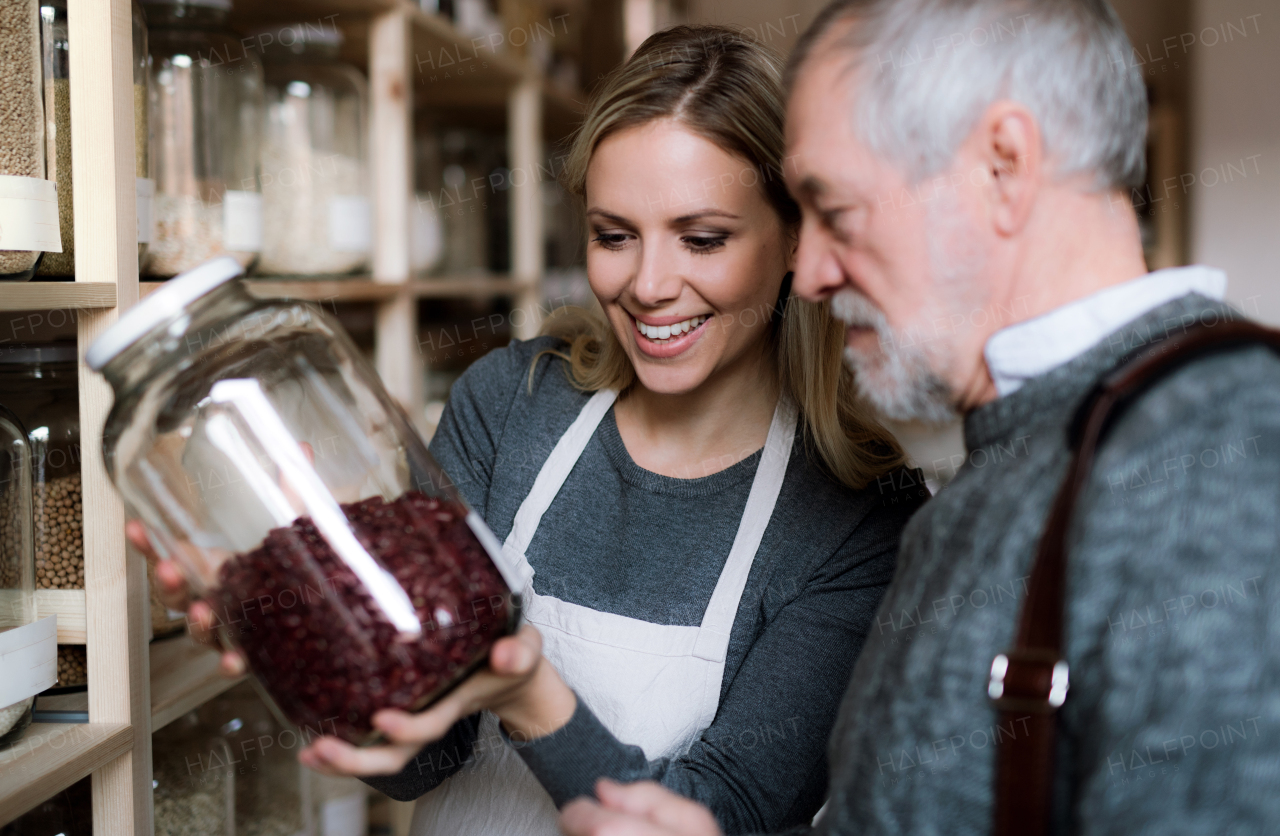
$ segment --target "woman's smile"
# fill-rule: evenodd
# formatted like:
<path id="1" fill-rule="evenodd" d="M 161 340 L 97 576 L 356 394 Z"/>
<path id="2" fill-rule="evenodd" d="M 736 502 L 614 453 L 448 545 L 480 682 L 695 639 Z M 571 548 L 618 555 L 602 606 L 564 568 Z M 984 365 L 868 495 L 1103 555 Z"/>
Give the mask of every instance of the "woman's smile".
<path id="1" fill-rule="evenodd" d="M 634 326 L 633 333 L 635 337 L 637 348 L 646 355 L 656 358 L 670 358 L 682 354 L 694 345 L 705 331 L 704 324 L 712 318 L 708 315 L 699 315 L 676 320 L 673 316 L 661 317 L 639 317 L 630 313 Z"/>

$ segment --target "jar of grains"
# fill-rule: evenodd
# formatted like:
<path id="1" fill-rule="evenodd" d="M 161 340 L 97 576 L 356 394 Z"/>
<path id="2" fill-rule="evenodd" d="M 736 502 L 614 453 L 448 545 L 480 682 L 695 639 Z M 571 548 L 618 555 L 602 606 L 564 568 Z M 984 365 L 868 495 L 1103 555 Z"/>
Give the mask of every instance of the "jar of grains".
<path id="1" fill-rule="evenodd" d="M 256 53 L 225 28 L 231 0 L 145 0 L 151 62 L 149 113 L 151 136 L 148 152 L 155 194 L 151 209 L 154 229 L 142 267 L 143 275 L 168 278 L 223 253 L 232 257 L 243 267 L 251 266 L 262 247 L 263 211 L 258 174 L 263 95 L 261 64 Z"/>
<path id="2" fill-rule="evenodd" d="M 261 175 L 264 207 L 263 251 L 257 269 L 259 273 L 315 275 L 348 273 L 366 267 L 371 246 L 371 234 L 366 127 L 367 86 L 361 72 L 337 59 L 342 36 L 332 19 L 320 18 L 314 22 L 272 27 L 255 33 L 264 61 L 266 112 Z"/>
<path id="3" fill-rule="evenodd" d="M 77 350 L 74 342 L 0 349 L 0 402 L 8 404 L 27 429 L 32 456 L 34 526 L 33 530 L 37 589 L 84 589 L 83 510 L 82 501 Z M 156 582 L 150 571 L 152 636 L 164 635 L 184 628 L 185 622 L 181 614 L 169 612 L 158 599 Z M 82 665 L 74 665 L 70 659 L 75 649 L 59 650 L 59 662 L 66 671 L 80 676 L 58 676 L 61 685 L 83 684 Z"/>
<path id="4" fill-rule="evenodd" d="M 54 181 L 46 179 L 44 127 L 45 121 L 41 88 L 40 12 L 37 0 L 3 0 L 0 4 L 0 115 L 0 221 L 0 280 L 28 280 L 33 276 L 42 252 L 59 252 L 61 248 L 58 219 L 58 203 Z"/>
<path id="5" fill-rule="evenodd" d="M 210 602 L 224 640 L 240 647 L 250 667 L 289 720 L 356 742 L 374 740 L 370 718 L 379 708 L 422 709 L 483 663 L 493 642 L 514 630 L 519 618 L 514 571 L 481 518 L 467 507 L 367 362 L 336 321 L 311 304 L 279 300 L 256 301 L 234 277 L 240 272 L 235 260 L 222 258 L 179 277 L 131 308 L 90 347 L 85 360 L 111 383 L 116 399 L 103 431 L 106 464 L 129 509 L 145 523 L 157 552 L 178 562 L 194 592 Z"/>
<path id="6" fill-rule="evenodd" d="M 0 750 L 16 740 L 30 722 L 35 695 L 54 684 L 56 676 L 56 618 L 37 620 L 34 596 L 34 564 L 31 537 L 31 495 L 30 454 L 26 433 L 18 419 L 7 409 L 0 407 L 0 658 L 4 659 L 3 674 L 0 678 Z"/>
<path id="7" fill-rule="evenodd" d="M 190 712 L 154 732 L 152 738 L 152 779 L 155 829 L 156 836 L 236 836 L 235 805 L 237 766 L 241 761 L 216 729 L 202 722 L 196 712 Z"/>
<path id="8" fill-rule="evenodd" d="M 74 245 L 73 182 L 72 174 L 69 46 L 66 0 L 41 0 L 40 6 L 45 108 L 45 131 L 48 178 L 56 183 L 61 245 L 61 252 L 45 254 L 36 272 L 41 276 L 72 277 L 75 272 Z M 150 204 L 153 187 L 147 176 L 147 33 L 144 14 L 135 0 L 131 10 L 132 18 L 134 83 L 133 87 L 139 255 L 140 259 L 150 236 Z"/>

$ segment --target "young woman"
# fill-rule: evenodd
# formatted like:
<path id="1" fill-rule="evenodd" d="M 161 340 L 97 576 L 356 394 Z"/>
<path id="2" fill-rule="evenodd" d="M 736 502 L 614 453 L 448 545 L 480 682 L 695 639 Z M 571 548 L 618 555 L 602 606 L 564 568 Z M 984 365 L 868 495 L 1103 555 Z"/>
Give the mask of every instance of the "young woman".
<path id="1" fill-rule="evenodd" d="M 709 806 L 726 832 L 772 831 L 813 818 L 826 788 L 825 744 L 843 691 L 893 569 L 899 534 L 918 501 L 881 490 L 884 474 L 903 465 L 900 448 L 854 399 L 851 379 L 841 364 L 842 332 L 824 307 L 787 298 L 799 214 L 783 185 L 781 58 L 728 28 L 683 27 L 656 34 L 600 87 L 570 151 L 566 185 L 586 202 L 588 279 L 608 322 L 577 314 L 552 319 L 549 335 L 493 352 L 474 364 L 456 384 L 430 450 L 505 546 L 531 627 L 495 646 L 488 671 L 477 674 L 423 715 L 382 711 L 375 720 L 393 745 L 360 749 L 326 738 L 302 753 L 303 762 L 322 771 L 387 777 L 365 779 L 398 799 L 418 798 L 413 833 L 458 836 L 556 834 L 556 806 L 592 790 L 597 778 L 651 779 Z"/>

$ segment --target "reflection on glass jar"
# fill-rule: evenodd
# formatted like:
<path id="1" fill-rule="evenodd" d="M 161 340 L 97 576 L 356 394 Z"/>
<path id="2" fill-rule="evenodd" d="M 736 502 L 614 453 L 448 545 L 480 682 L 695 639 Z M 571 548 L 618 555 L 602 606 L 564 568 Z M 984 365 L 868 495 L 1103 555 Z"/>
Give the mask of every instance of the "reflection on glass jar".
<path id="1" fill-rule="evenodd" d="M 274 27 L 256 33 L 257 44 L 262 45 L 266 84 L 266 122 L 263 146 L 262 181 L 264 208 L 264 240 L 259 273 L 320 275 L 348 273 L 366 266 L 371 247 L 372 221 L 369 199 L 366 129 L 366 84 L 358 70 L 337 60 L 342 36 L 332 20 Z"/>
<path id="2" fill-rule="evenodd" d="M 146 525 L 158 550 L 179 562 L 195 592 L 212 602 L 223 636 L 243 649 L 255 674 L 291 722 L 360 743 L 372 739 L 371 715 L 380 708 L 422 709 L 483 662 L 492 643 L 515 628 L 519 611 L 501 567 L 501 548 L 480 518 L 468 508 L 371 368 L 337 323 L 314 305 L 283 301 L 255 301 L 234 278 L 236 263 L 221 258 L 147 296 L 92 345 L 85 359 L 111 383 L 116 399 L 103 433 L 108 468 L 127 505 Z"/>
<path id="3" fill-rule="evenodd" d="M 0 751 L 15 741 L 30 723 L 34 696 L 50 684 L 42 680 L 53 672 L 30 671 L 29 666 L 43 659 L 30 649 L 39 628 L 34 599 L 34 565 L 31 538 L 31 495 L 30 454 L 25 431 L 17 418 L 7 409 L 0 407 L 0 655 L 6 658 L 6 668 L 0 680 Z M 47 654 L 47 664 L 53 665 L 53 648 L 50 643 Z"/>
<path id="4" fill-rule="evenodd" d="M 154 231 L 142 271 L 147 276 L 170 277 L 221 254 L 230 255 L 244 268 L 253 263 L 262 247 L 262 199 L 259 183 L 259 151 L 263 102 L 263 77 L 259 56 L 225 28 L 230 0 L 144 0 L 149 28 L 151 64 L 149 157 L 155 191 L 152 207 Z"/>

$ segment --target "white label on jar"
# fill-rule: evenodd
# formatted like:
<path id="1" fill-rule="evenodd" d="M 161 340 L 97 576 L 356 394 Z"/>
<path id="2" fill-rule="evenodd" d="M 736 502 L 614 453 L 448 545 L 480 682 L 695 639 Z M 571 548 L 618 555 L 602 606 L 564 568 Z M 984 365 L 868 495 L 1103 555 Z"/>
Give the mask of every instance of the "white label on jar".
<path id="1" fill-rule="evenodd" d="M 7 707 L 54 686 L 57 681 L 57 638 L 56 615 L 50 615 L 32 623 L 0 633 L 0 671 L 5 672 L 0 678 L 0 708 Z"/>
<path id="2" fill-rule="evenodd" d="M 336 252 L 368 252 L 371 247 L 371 211 L 369 202 L 364 196 L 337 196 L 330 198 L 328 205 L 329 239 L 331 248 Z"/>
<path id="3" fill-rule="evenodd" d="M 259 252 L 262 248 L 263 213 L 261 194 L 255 192 L 228 190 L 224 194 L 223 213 L 223 243 L 227 250 L 238 252 Z"/>
<path id="4" fill-rule="evenodd" d="M 0 250 L 33 251 L 61 253 L 62 249 L 59 227 L 59 216 L 55 182 L 40 178 L 0 174 Z"/>
<path id="5" fill-rule="evenodd" d="M 155 181 L 148 178 L 135 178 L 136 188 L 137 243 L 148 244 L 153 240 L 154 226 L 152 206 L 155 190 Z"/>
<path id="6" fill-rule="evenodd" d="M 362 792 L 333 799 L 329 799 L 323 802 L 321 814 L 322 821 L 321 836 L 363 836 L 367 831 L 365 798 Z"/>

